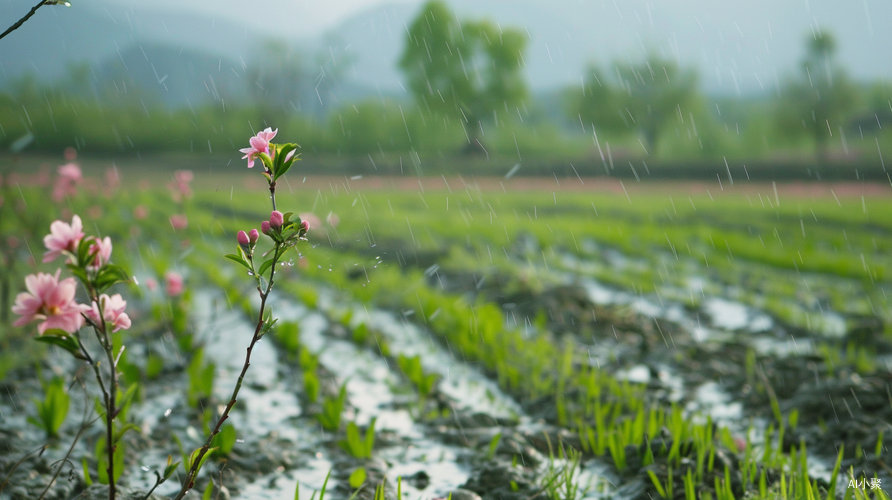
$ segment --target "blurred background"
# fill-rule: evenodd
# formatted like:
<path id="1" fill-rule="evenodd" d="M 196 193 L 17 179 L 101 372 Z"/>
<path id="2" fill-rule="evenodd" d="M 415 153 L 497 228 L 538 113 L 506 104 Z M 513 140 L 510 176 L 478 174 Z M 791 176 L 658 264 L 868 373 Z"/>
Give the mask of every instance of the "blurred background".
<path id="1" fill-rule="evenodd" d="M 892 19 L 892 4 L 878 0 L 847 2 L 805 0 L 736 2 L 615 0 L 569 1 L 458 0 L 434 3 L 351 0 L 323 3 L 277 0 L 246 4 L 234 1 L 172 1 L 92 0 L 43 9 L 0 44 L 0 143 L 5 151 L 56 155 L 71 145 L 85 158 L 162 158 L 171 165 L 227 164 L 250 133 L 267 126 L 287 128 L 304 147 L 307 171 L 405 173 L 405 165 L 424 163 L 424 173 L 468 172 L 501 174 L 520 163 L 518 174 L 550 174 L 571 162 L 580 174 L 633 176 L 632 169 L 616 167 L 633 160 L 648 160 L 648 176 L 712 177 L 725 169 L 723 161 L 742 161 L 754 177 L 805 178 L 818 175 L 849 180 L 865 176 L 885 180 L 882 151 L 892 149 L 892 34 L 878 21 Z M 0 5 L 0 17 L 9 25 L 30 10 L 30 2 L 15 0 Z"/>

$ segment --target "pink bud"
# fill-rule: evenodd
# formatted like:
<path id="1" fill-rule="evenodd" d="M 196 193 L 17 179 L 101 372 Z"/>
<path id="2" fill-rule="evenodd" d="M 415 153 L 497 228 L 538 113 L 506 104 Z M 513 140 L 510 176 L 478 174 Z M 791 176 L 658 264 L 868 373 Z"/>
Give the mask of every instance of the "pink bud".
<path id="1" fill-rule="evenodd" d="M 270 219 L 270 227 L 275 230 L 280 230 L 284 223 L 284 218 L 282 213 L 276 210 L 271 212 Z"/>
<path id="2" fill-rule="evenodd" d="M 259 233 L 257 229 L 252 229 L 248 234 L 250 244 L 252 245 L 256 243 L 259 238 Z"/>
<path id="3" fill-rule="evenodd" d="M 237 236 L 237 240 L 240 246 L 247 246 L 249 243 L 249 238 L 247 234 L 243 230 L 238 232 Z"/>
<path id="4" fill-rule="evenodd" d="M 301 226 L 304 232 L 309 231 L 310 227 L 310 222 L 305 220 L 301 222 Z"/>
<path id="5" fill-rule="evenodd" d="M 265 234 L 269 234 L 270 230 L 270 222 L 268 221 L 262 221 L 261 224 L 261 231 Z"/>

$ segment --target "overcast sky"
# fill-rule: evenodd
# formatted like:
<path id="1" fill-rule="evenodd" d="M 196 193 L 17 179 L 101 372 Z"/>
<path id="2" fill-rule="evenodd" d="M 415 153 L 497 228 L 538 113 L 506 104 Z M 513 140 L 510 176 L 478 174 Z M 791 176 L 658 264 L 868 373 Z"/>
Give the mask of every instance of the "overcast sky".
<path id="1" fill-rule="evenodd" d="M 143 0 L 105 0 L 112 3 L 137 6 L 143 9 L 157 8 L 161 10 L 187 10 L 212 16 L 216 13 L 229 19 L 240 21 L 258 28 L 268 27 L 291 30 L 292 34 L 301 37 L 316 37 L 346 18 L 373 6 L 383 4 L 421 4 L 421 0 L 227 0 L 152 0 L 150 4 Z M 90 0 L 71 0 L 74 2 Z"/>

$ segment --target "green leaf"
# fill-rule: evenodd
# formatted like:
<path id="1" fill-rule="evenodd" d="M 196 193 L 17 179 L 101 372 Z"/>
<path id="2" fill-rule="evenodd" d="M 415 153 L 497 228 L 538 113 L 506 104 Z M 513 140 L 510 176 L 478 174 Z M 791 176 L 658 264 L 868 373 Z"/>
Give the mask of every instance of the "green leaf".
<path id="1" fill-rule="evenodd" d="M 648 470 L 647 472 L 653 484 L 659 495 L 663 498 L 667 498 L 666 492 L 661 483 L 656 475 L 652 470 Z"/>
<path id="2" fill-rule="evenodd" d="M 85 270 L 84 269 L 73 264 L 67 264 L 67 267 L 71 273 L 81 281 L 81 282 L 86 284 L 89 280 Z"/>
<path id="3" fill-rule="evenodd" d="M 366 457 L 370 457 L 374 446 L 375 434 L 375 430 L 376 418 L 372 418 L 369 427 L 366 432 L 364 447 Z"/>
<path id="4" fill-rule="evenodd" d="M 36 341 L 57 346 L 67 351 L 77 359 L 86 360 L 86 357 L 81 353 L 79 344 L 76 338 L 65 332 L 58 330 L 66 336 L 48 335 L 46 333 L 42 336 L 34 338 Z"/>
<path id="5" fill-rule="evenodd" d="M 253 271 L 252 267 L 244 260 L 239 256 L 234 254 L 226 254 L 224 257 L 229 259 L 239 264 L 240 264 L 246 268 L 250 271 Z"/>
<path id="6" fill-rule="evenodd" d="M 113 285 L 118 283 L 131 281 L 124 269 L 119 266 L 108 264 L 101 269 L 94 283 L 98 291 L 101 292 Z"/>
<path id="7" fill-rule="evenodd" d="M 83 475 L 85 483 L 88 487 L 92 486 L 93 482 L 91 475 L 89 471 L 86 457 L 83 457 L 82 462 L 83 471 Z"/>
<path id="8" fill-rule="evenodd" d="M 116 418 L 120 416 L 125 416 L 127 411 L 129 407 L 132 402 L 134 396 L 137 392 L 139 388 L 139 383 L 132 383 L 127 389 L 123 396 L 119 398 L 118 410 L 118 414 Z"/>
<path id="9" fill-rule="evenodd" d="M 262 152 L 257 155 L 258 158 L 260 158 L 263 164 L 266 168 L 274 171 L 274 169 L 275 165 L 274 165 L 272 160 L 269 156 L 268 154 Z"/>
<path id="10" fill-rule="evenodd" d="M 120 442 L 121 438 L 129 431 L 135 431 L 139 432 L 141 430 L 140 427 L 135 424 L 131 423 L 127 423 L 118 430 L 115 435 L 115 441 L 116 445 Z"/>
<path id="11" fill-rule="evenodd" d="M 293 155 L 291 159 L 285 161 L 286 156 L 291 152 L 296 150 L 299 146 L 293 143 L 278 145 L 275 159 L 276 165 L 274 171 L 273 181 L 278 179 L 288 171 L 294 162 L 299 160 L 298 154 Z"/>
<path id="12" fill-rule="evenodd" d="M 214 438 L 211 445 L 218 447 L 222 455 L 229 455 L 233 449 L 237 436 L 236 428 L 231 424 L 225 424 Z"/>
<path id="13" fill-rule="evenodd" d="M 162 474 L 163 479 L 162 481 L 167 479 L 174 473 L 181 462 L 172 463 L 172 456 L 169 456 L 168 461 L 168 465 L 165 467 L 163 475 Z"/>
<path id="14" fill-rule="evenodd" d="M 205 453 L 205 454 L 200 461 L 196 470 L 196 475 L 201 468 L 205 463 L 213 454 L 218 448 L 217 447 L 213 447 L 213 448 L 208 449 L 207 453 Z"/>
<path id="15" fill-rule="evenodd" d="M 351 488 L 356 489 L 363 485 L 367 477 L 366 469 L 361 467 L 354 470 L 349 477 L 348 481 Z"/>
<path id="16" fill-rule="evenodd" d="M 207 485 L 202 495 L 202 500 L 211 500 L 213 494 L 214 486 L 213 478 L 212 477 L 210 481 Z"/>
<path id="17" fill-rule="evenodd" d="M 275 257 L 273 257 L 263 262 L 258 273 L 258 275 L 262 276 L 274 263 L 275 261 Z"/>
<path id="18" fill-rule="evenodd" d="M 77 257 L 78 267 L 86 267 L 90 260 L 91 260 L 89 250 L 92 245 L 94 241 L 92 238 L 82 238 L 78 246 L 76 254 Z"/>
<path id="19" fill-rule="evenodd" d="M 98 463 L 97 470 L 98 480 L 100 484 L 109 484 L 107 469 L 108 467 L 108 458 L 105 438 L 101 437 L 97 442 L 95 450 L 95 454 Z M 124 466 L 125 448 L 125 443 L 121 442 L 116 445 L 114 452 L 114 476 L 116 484 L 123 472 Z"/>

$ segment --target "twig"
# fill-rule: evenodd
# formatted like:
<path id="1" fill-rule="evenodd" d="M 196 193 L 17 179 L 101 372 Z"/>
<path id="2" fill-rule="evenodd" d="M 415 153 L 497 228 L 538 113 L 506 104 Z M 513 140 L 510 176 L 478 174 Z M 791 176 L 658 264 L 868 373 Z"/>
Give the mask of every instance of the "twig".
<path id="1" fill-rule="evenodd" d="M 148 492 L 143 499 L 144 500 L 149 500 L 152 494 L 158 486 L 164 482 L 164 478 L 163 480 L 161 476 L 157 471 L 154 471 L 157 479 L 156 480 L 155 484 L 153 486 Z"/>
<path id="2" fill-rule="evenodd" d="M 46 4 L 47 4 L 48 0 L 41 0 L 38 4 L 33 7 L 26 15 L 0 35 L 0 39 L 2 39 L 13 31 L 17 29 L 25 23 L 28 19 L 34 15 L 39 8 Z"/>
<path id="3" fill-rule="evenodd" d="M 84 389 L 84 414 L 81 426 L 73 440 L 70 447 L 64 457 L 59 462 L 59 466 L 53 477 L 44 490 L 38 500 L 42 500 L 51 487 L 55 482 L 59 475 L 65 462 L 67 462 L 76 444 L 87 428 L 100 418 L 100 415 L 88 422 L 87 421 L 91 408 L 87 391 L 85 385 L 78 380 L 79 384 Z"/>
<path id="4" fill-rule="evenodd" d="M 14 472 L 27 458 L 36 453 L 40 452 L 42 453 L 49 445 L 48 443 L 37 448 L 25 455 L 19 460 L 14 464 L 6 476 L 2 484 L 0 484 L 0 494 L 8 483 L 11 476 Z"/>
<path id="5" fill-rule="evenodd" d="M 264 324 L 263 318 L 267 299 L 274 282 L 274 276 L 279 254 L 277 249 L 265 293 L 258 285 L 258 291 L 261 297 L 261 302 L 258 322 L 252 339 L 247 349 L 246 358 L 230 400 L 211 433 L 197 455 L 194 459 L 179 493 L 173 500 L 181 500 L 193 487 L 202 458 L 206 455 L 214 438 L 219 432 L 223 424 L 228 418 L 229 413 L 237 402 L 237 397 L 250 364 L 251 354 L 256 343 L 260 340 L 262 328 Z"/>

